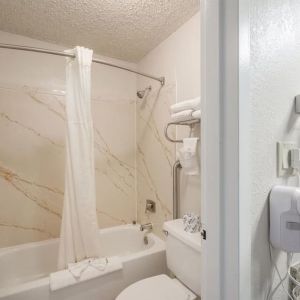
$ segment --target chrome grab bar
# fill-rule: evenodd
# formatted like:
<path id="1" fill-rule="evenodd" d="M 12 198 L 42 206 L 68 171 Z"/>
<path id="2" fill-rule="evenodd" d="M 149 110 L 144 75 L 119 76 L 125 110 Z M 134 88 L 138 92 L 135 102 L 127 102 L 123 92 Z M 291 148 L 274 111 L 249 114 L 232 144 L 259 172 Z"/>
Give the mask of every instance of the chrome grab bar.
<path id="1" fill-rule="evenodd" d="M 179 171 L 182 167 L 179 160 L 178 160 L 174 162 L 172 174 L 173 176 L 173 219 L 178 219 L 179 217 L 179 210 L 180 187 L 180 182 L 179 184 L 180 177 L 178 176 Z M 183 141 L 182 139 L 180 140 L 170 138 L 168 134 L 168 129 L 170 125 L 178 125 L 189 126 L 190 128 L 190 134 L 191 136 L 193 126 L 197 124 L 200 124 L 200 119 L 192 119 L 192 120 L 177 122 L 171 122 L 166 125 L 164 133 L 167 140 L 174 143 L 182 143 Z"/>
<path id="2" fill-rule="evenodd" d="M 178 219 L 179 217 L 179 211 L 180 205 L 179 201 L 180 197 L 180 190 L 179 185 L 180 187 L 179 180 L 180 180 L 179 171 L 182 167 L 179 160 L 178 160 L 174 163 L 173 168 L 173 219 Z"/>

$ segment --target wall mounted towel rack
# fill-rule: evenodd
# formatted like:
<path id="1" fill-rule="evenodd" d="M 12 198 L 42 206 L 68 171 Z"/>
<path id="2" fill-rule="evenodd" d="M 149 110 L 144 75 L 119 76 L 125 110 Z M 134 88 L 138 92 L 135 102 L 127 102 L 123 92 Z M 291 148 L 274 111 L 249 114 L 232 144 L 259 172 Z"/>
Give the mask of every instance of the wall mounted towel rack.
<path id="1" fill-rule="evenodd" d="M 183 141 L 183 139 L 173 139 L 169 137 L 168 133 L 168 129 L 171 125 L 178 126 L 176 125 L 185 126 L 189 126 L 190 128 L 190 134 L 194 125 L 199 124 L 200 124 L 200 119 L 192 119 L 192 120 L 177 122 L 170 122 L 166 125 L 164 133 L 167 140 L 174 143 L 182 143 Z"/>

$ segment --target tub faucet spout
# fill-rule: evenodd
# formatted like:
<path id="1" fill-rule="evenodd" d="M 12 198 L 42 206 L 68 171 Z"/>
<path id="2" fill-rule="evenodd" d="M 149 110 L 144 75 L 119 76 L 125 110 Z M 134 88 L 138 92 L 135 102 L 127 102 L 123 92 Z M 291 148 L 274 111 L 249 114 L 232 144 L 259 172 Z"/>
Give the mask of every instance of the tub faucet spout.
<path id="1" fill-rule="evenodd" d="M 153 228 L 153 227 L 152 223 L 148 223 L 144 224 L 141 224 L 140 228 L 141 229 L 139 230 L 144 232 L 144 244 L 147 245 L 148 245 L 149 242 L 148 235 Z"/>
<path id="2" fill-rule="evenodd" d="M 141 224 L 140 229 L 140 231 L 144 231 L 145 230 L 150 231 L 154 228 L 153 227 L 152 223 L 148 223 L 144 224 Z"/>

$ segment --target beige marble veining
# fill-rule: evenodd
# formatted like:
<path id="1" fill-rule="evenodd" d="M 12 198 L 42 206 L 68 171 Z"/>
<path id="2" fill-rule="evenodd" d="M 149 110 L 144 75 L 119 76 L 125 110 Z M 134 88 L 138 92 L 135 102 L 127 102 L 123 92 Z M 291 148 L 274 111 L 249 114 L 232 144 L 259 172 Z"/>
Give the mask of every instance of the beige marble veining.
<path id="1" fill-rule="evenodd" d="M 29 200 L 33 202 L 42 209 L 46 211 L 46 212 L 55 216 L 59 219 L 61 218 L 61 206 L 56 201 L 50 201 L 49 193 L 53 193 L 56 200 L 58 197 L 60 201 L 63 193 L 57 189 L 46 186 L 29 180 L 22 177 L 10 170 L 0 165 L 0 178 L 6 181 L 7 184 L 9 184 L 17 191 L 22 195 Z M 35 190 L 39 190 L 43 191 L 42 197 L 37 197 Z"/>
<path id="2" fill-rule="evenodd" d="M 59 226 L 61 218 L 61 214 L 62 196 L 61 192 L 54 188 L 26 179 L 10 170 L 1 166 L 0 181 L 1 198 L 0 199 L 0 226 L 1 246 L 7 246 L 24 242 L 38 240 L 57 236 L 59 232 Z"/>
<path id="3" fill-rule="evenodd" d="M 26 87 L 10 88 L 0 87 L 0 135 L 2 140 L 0 146 L 0 188 L 1 192 L 0 205 L 0 247 L 41 240 L 59 236 L 63 201 L 64 181 L 65 112 L 65 95 L 58 95 L 51 92 L 42 92 L 37 88 Z M 136 193 L 135 150 L 135 102 L 131 99 L 104 99 L 100 96 L 92 100 L 95 136 L 96 189 L 97 193 L 97 211 L 100 228 L 128 223 L 135 219 Z"/>
<path id="4" fill-rule="evenodd" d="M 170 83 L 162 88 L 154 89 L 137 105 L 137 166 L 138 174 L 137 178 L 138 196 L 138 218 L 140 222 L 152 222 L 154 225 L 154 232 L 163 238 L 162 229 L 162 225 L 164 221 L 172 218 L 172 169 L 175 159 L 175 148 L 174 144 L 167 141 L 164 135 L 164 129 L 170 117 L 169 107 L 175 100 L 175 84 Z M 155 214 L 151 214 L 145 213 L 145 203 L 146 199 L 151 199 L 155 201 L 157 206 Z M 175 136 L 175 129 L 170 127 L 169 135 Z"/>
<path id="5" fill-rule="evenodd" d="M 167 214 L 171 214 L 171 212 L 164 200 L 164 199 L 160 198 L 160 195 L 156 186 L 153 176 L 155 176 L 154 172 L 148 167 L 147 160 L 140 146 L 138 146 L 139 166 L 142 171 L 141 174 L 145 175 L 146 174 L 147 175 L 142 178 L 141 179 L 141 183 L 140 190 L 142 190 L 142 187 L 146 188 L 146 185 L 147 186 L 152 194 L 155 198 L 163 212 Z M 143 179 L 148 178 L 147 182 L 143 182 Z"/>
<path id="6" fill-rule="evenodd" d="M 64 148 L 64 145 L 57 143 L 46 136 L 44 136 L 33 128 L 27 126 L 21 123 L 16 120 L 12 119 L 11 117 L 6 114 L 2 112 L 0 113 L 0 117 L 7 121 L 8 122 L 14 123 L 17 126 L 19 126 L 25 129 L 33 134 L 37 135 L 37 136 L 46 140 L 50 143 L 58 147 Z"/>
<path id="7" fill-rule="evenodd" d="M 164 88 L 154 89 L 141 101 L 129 99 L 107 99 L 99 96 L 92 99 L 95 143 L 97 213 L 100 228 L 129 223 L 136 218 L 136 204 L 138 208 L 138 222 L 153 222 L 155 233 L 163 237 L 161 230 L 163 222 L 172 218 L 172 167 L 175 160 L 175 145 L 164 138 L 164 128 L 169 120 L 169 107 L 175 100 L 176 84 L 167 84 Z M 16 89 L 0 88 L 0 134 L 5 142 L 0 145 L 0 188 L 3 195 L 0 201 L 1 206 L 6 208 L 0 212 L 0 247 L 41 240 L 59 236 L 64 186 L 64 160 L 65 96 L 42 92 L 38 89 L 27 87 Z M 145 199 L 153 199 L 157 204 L 157 211 L 154 215 L 145 213 Z M 170 128 L 169 135 L 176 137 L 175 128 Z M 21 213 L 17 213 L 16 207 L 22 208 Z"/>

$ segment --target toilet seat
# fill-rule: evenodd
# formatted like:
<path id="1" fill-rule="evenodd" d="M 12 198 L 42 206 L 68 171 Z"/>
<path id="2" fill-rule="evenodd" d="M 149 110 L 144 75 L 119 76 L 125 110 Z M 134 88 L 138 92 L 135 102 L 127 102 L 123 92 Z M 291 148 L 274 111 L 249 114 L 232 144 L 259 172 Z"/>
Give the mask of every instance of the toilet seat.
<path id="1" fill-rule="evenodd" d="M 196 296 L 189 290 L 175 279 L 173 279 L 163 274 L 156 276 L 152 277 L 141 280 L 131 285 L 122 291 L 116 299 L 117 300 L 180 300 L 195 300 Z"/>

